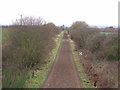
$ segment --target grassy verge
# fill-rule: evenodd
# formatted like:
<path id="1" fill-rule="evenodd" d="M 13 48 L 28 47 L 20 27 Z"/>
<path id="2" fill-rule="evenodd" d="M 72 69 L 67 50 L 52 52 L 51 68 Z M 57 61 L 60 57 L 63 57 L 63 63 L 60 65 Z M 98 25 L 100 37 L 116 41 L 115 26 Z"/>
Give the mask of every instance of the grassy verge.
<path id="1" fill-rule="evenodd" d="M 72 53 L 74 58 L 75 64 L 76 64 L 79 75 L 80 78 L 82 82 L 83 86 L 83 88 L 95 88 L 95 87 L 91 85 L 90 80 L 89 82 L 88 77 L 86 73 L 85 72 L 84 68 L 80 59 L 76 50 L 75 51 L 75 46 L 73 41 L 70 39 L 69 39 L 72 50 Z"/>
<path id="2" fill-rule="evenodd" d="M 42 65 L 43 66 L 40 65 L 36 66 L 40 69 L 36 70 L 32 70 L 28 73 L 28 77 L 29 77 L 26 81 L 25 85 L 23 86 L 26 88 L 37 88 L 41 87 L 41 86 L 45 80 L 50 69 L 52 65 L 52 64 L 54 61 L 56 57 L 58 50 L 60 46 L 61 42 L 64 32 L 61 32 L 57 37 L 56 42 L 56 46 L 55 47 L 50 54 L 50 55 L 49 59 L 47 63 Z M 34 77 L 32 77 L 32 75 L 34 72 Z"/>

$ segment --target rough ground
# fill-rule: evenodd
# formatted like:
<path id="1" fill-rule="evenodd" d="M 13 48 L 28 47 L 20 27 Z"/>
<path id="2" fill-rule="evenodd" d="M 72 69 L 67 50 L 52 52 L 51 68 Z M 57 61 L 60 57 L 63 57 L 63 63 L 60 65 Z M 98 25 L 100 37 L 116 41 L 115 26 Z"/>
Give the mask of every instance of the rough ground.
<path id="1" fill-rule="evenodd" d="M 69 41 L 66 34 L 65 34 L 62 40 L 62 42 L 61 47 L 59 51 L 56 59 L 46 79 L 43 85 L 42 84 L 42 88 L 81 88 L 82 85 L 81 85 L 79 77 L 77 72 L 76 67 L 73 60 L 71 49 Z"/>

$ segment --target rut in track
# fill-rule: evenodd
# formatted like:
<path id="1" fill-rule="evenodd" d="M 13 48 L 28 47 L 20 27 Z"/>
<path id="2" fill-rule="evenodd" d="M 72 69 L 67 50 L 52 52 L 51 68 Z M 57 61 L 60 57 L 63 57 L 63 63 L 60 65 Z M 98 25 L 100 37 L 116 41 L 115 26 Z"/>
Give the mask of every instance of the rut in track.
<path id="1" fill-rule="evenodd" d="M 73 60 L 71 49 L 69 41 L 67 35 L 65 34 L 62 40 L 61 46 L 58 53 L 57 57 L 48 75 L 43 85 L 42 84 L 42 88 L 81 88 L 82 85 L 81 85 L 79 77 L 77 72 L 76 67 Z"/>

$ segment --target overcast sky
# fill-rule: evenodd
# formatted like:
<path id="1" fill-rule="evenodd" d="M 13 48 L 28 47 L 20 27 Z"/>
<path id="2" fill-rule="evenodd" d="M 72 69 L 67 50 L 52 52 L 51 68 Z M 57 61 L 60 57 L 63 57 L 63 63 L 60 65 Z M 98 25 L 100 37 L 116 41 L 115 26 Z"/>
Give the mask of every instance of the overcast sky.
<path id="1" fill-rule="evenodd" d="M 64 25 L 62 24 L 68 25 L 70 26 L 73 22 L 78 21 L 84 21 L 90 25 L 98 25 L 117 26 L 118 24 L 118 1 L 120 0 L 1 0 L 0 3 L 0 12 L 1 10 L 0 17 L 0 24 L 11 24 L 16 18 L 20 18 L 20 14 L 23 14 L 23 16 L 34 16 L 38 17 L 39 16 L 43 18 L 48 22 L 52 22 L 56 25 Z"/>

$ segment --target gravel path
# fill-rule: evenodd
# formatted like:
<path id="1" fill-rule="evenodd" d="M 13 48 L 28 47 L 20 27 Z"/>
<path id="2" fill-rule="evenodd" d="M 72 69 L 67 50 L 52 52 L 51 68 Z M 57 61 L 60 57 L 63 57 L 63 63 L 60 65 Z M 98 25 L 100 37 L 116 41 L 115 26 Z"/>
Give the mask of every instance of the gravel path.
<path id="1" fill-rule="evenodd" d="M 43 85 L 42 84 L 42 88 L 80 88 L 82 87 L 82 83 L 81 85 L 80 81 L 76 67 L 74 63 L 73 57 L 72 54 L 70 45 L 67 35 L 65 34 L 62 40 L 62 42 L 61 47 L 59 51 L 56 59 L 46 79 Z"/>

